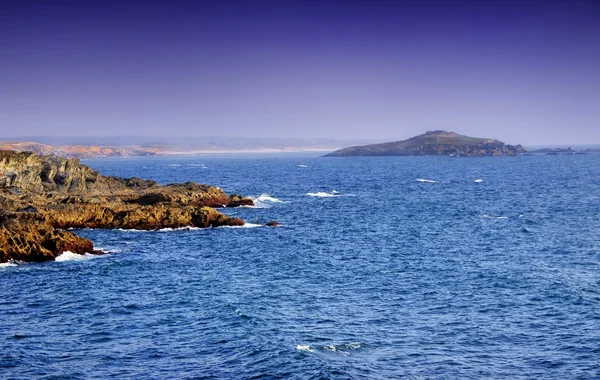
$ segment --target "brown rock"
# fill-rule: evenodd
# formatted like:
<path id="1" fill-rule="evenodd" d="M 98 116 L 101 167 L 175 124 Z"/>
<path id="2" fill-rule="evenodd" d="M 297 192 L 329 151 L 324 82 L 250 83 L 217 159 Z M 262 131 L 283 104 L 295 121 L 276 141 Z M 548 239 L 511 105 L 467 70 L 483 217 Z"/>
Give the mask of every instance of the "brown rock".
<path id="1" fill-rule="evenodd" d="M 217 187 L 189 182 L 162 186 L 153 181 L 131 178 L 127 179 L 104 176 L 75 159 L 67 159 L 49 156 L 38 156 L 29 152 L 19 153 L 0 150 L 0 263 L 13 259 L 25 261 L 39 261 L 50 260 L 66 250 L 76 253 L 94 252 L 92 242 L 62 230 L 70 228 L 115 228 L 149 230 L 192 226 L 197 227 L 240 226 L 245 224 L 242 219 L 229 217 L 210 207 L 233 207 L 253 204 L 252 199 L 236 195 L 229 196 Z"/>

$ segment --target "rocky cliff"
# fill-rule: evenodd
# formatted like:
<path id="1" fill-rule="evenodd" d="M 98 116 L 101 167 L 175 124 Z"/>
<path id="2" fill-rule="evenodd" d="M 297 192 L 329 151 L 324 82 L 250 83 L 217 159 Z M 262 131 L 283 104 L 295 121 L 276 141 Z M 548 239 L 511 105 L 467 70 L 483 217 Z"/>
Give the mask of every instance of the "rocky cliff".
<path id="1" fill-rule="evenodd" d="M 521 145 L 512 146 L 495 139 L 477 138 L 460 135 L 453 132 L 441 131 L 431 131 L 424 134 L 406 140 L 386 143 L 369 145 L 348 147 L 325 155 L 325 157 L 366 156 L 446 156 L 450 155 L 459 156 L 512 156 L 527 152 Z"/>
<path id="2" fill-rule="evenodd" d="M 121 178 L 104 176 L 77 160 L 50 156 L 40 156 L 30 152 L 0 151 L 0 263 L 11 260 L 34 261 L 51 260 L 65 251 L 77 253 L 95 252 L 90 241 L 63 230 L 70 228 L 117 228 L 145 230 L 191 226 L 199 227 L 244 225 L 243 219 L 227 217 L 212 207 L 233 207 L 253 204 L 252 199 L 236 195 L 227 195 L 220 188 L 196 183 L 173 184 L 162 186 L 155 182 L 136 178 Z"/>

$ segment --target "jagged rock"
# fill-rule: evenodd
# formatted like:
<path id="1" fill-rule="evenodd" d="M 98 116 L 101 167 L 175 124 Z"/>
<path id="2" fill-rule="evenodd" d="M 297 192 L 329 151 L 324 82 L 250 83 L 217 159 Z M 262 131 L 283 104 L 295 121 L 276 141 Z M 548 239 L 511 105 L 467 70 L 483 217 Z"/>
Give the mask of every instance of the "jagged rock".
<path id="1" fill-rule="evenodd" d="M 276 221 L 270 221 L 265 224 L 265 226 L 274 227 L 276 227 L 280 224 Z"/>
<path id="2" fill-rule="evenodd" d="M 67 159 L 50 156 L 39 156 L 30 152 L 18 153 L 10 151 L 0 151 L 0 263 L 10 260 L 35 261 L 51 260 L 64 251 L 77 253 L 94 252 L 92 242 L 65 230 L 71 228 L 115 228 L 149 230 L 190 226 L 199 227 L 237 226 L 245 224 L 242 219 L 229 217 L 211 207 L 253 205 L 252 199 L 235 194 L 230 196 L 217 187 L 189 182 L 162 186 L 155 182 L 138 178 L 123 178 L 104 176 L 75 159 Z"/>
<path id="3" fill-rule="evenodd" d="M 30 261 L 37 262 L 53 260 L 59 255 L 66 251 L 81 254 L 88 253 L 101 254 L 102 252 L 93 249 L 93 243 L 89 240 L 78 236 L 69 232 L 58 230 L 43 220 L 30 214 L 28 217 L 12 218 L 3 219 L 0 223 L 0 262 L 6 262 L 10 260 Z"/>
<path id="4" fill-rule="evenodd" d="M 241 196 L 237 194 L 232 194 L 234 195 L 231 195 L 228 202 L 227 207 L 251 206 L 255 205 L 254 204 L 253 200 L 250 198 Z"/>

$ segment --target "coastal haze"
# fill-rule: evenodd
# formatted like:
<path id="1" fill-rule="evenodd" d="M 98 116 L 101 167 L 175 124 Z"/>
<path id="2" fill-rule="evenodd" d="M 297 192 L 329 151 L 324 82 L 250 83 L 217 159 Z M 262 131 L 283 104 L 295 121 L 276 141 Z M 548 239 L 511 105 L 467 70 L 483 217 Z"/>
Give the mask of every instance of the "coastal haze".
<path id="1" fill-rule="evenodd" d="M 430 130 L 445 129 L 469 136 L 499 139 L 509 144 L 538 145 L 588 144 L 600 142 L 600 10 L 596 1 L 420 2 L 341 2 L 330 1 L 308 2 L 150 2 L 142 5 L 134 2 L 17 1 L 7 0 L 0 3 L 0 87 L 0 139 L 22 136 L 115 136 L 192 137 L 348 139 L 381 142 L 403 140 Z"/>

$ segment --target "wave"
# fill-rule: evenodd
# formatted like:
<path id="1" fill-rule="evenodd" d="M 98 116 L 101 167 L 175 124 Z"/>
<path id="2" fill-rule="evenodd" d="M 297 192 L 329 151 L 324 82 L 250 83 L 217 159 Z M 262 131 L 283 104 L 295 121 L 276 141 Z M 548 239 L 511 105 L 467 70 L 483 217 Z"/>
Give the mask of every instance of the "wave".
<path id="1" fill-rule="evenodd" d="M 319 197 L 333 197 L 341 195 L 338 191 L 334 190 L 333 190 L 329 193 L 323 192 L 307 193 L 308 196 Z"/>
<path id="2" fill-rule="evenodd" d="M 7 267 L 9 267 L 18 266 L 20 262 L 13 260 L 11 260 L 5 263 L 0 263 L 0 268 Z"/>
<path id="3" fill-rule="evenodd" d="M 263 202 L 282 203 L 287 203 L 277 198 L 273 197 L 268 194 L 262 194 L 262 195 L 255 199 L 254 200 L 254 201 Z"/>
<path id="4" fill-rule="evenodd" d="M 239 228 L 253 228 L 262 227 L 265 225 L 261 224 L 249 223 L 245 223 L 244 225 L 240 226 L 224 226 L 214 227 L 217 228 L 230 228 L 234 229 Z"/>
<path id="5" fill-rule="evenodd" d="M 477 179 L 473 181 L 476 183 L 481 183 L 485 180 L 481 179 Z"/>
<path id="6" fill-rule="evenodd" d="M 308 166 L 303 164 L 299 164 L 298 167 L 305 168 L 309 167 Z"/>
<path id="7" fill-rule="evenodd" d="M 188 164 L 187 166 L 193 167 L 197 167 L 206 168 L 206 165 L 204 164 Z"/>
<path id="8" fill-rule="evenodd" d="M 97 255 L 93 255 L 88 253 L 82 254 L 84 255 L 74 253 L 70 251 L 65 251 L 60 255 L 55 258 L 55 261 L 59 262 L 70 261 L 79 261 L 88 260 L 96 257 L 100 257 Z"/>
<path id="9" fill-rule="evenodd" d="M 169 228 L 164 228 L 156 230 L 154 231 L 159 232 L 167 232 L 180 231 L 199 230 L 203 229 L 203 228 L 191 226 L 187 226 L 183 227 Z"/>
<path id="10" fill-rule="evenodd" d="M 289 203 L 287 202 L 279 199 L 275 197 L 270 196 L 269 194 L 263 193 L 258 197 L 253 199 L 254 205 L 252 206 L 244 206 L 242 207 L 255 208 L 269 208 L 271 204 L 276 203 Z"/>
<path id="11" fill-rule="evenodd" d="M 363 348 L 363 344 L 360 342 L 352 342 L 336 345 L 332 344 L 328 345 L 320 345 L 316 346 L 304 345 L 297 345 L 296 349 L 301 352 L 314 352 L 315 349 L 321 351 L 338 352 L 347 355 L 349 354 L 349 351 L 354 351 Z"/>
<path id="12" fill-rule="evenodd" d="M 313 352 L 309 345 L 297 345 L 296 348 L 298 351 L 303 352 Z"/>
<path id="13" fill-rule="evenodd" d="M 487 214 L 482 214 L 481 217 L 487 219 L 508 219 L 508 216 L 491 216 Z"/>
<path id="14" fill-rule="evenodd" d="M 416 181 L 426 183 L 436 183 L 436 181 L 434 180 L 425 179 L 421 178 L 417 178 L 419 179 L 416 179 Z"/>
<path id="15" fill-rule="evenodd" d="M 101 251 L 108 254 L 109 253 L 119 253 L 123 251 L 121 249 L 113 248 L 112 248 L 94 247 L 94 249 Z"/>
<path id="16" fill-rule="evenodd" d="M 165 166 L 169 167 L 179 167 L 182 165 L 178 164 L 169 164 Z"/>

